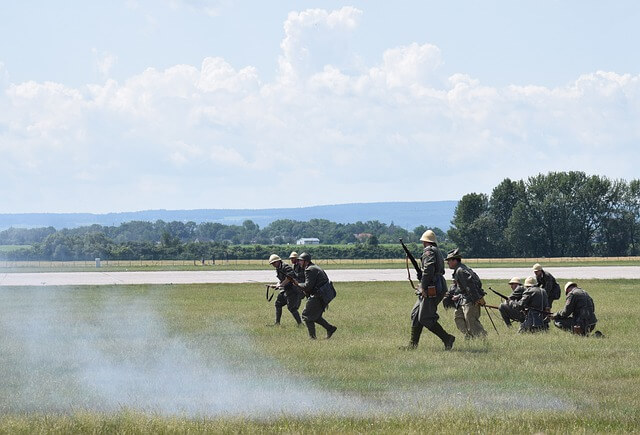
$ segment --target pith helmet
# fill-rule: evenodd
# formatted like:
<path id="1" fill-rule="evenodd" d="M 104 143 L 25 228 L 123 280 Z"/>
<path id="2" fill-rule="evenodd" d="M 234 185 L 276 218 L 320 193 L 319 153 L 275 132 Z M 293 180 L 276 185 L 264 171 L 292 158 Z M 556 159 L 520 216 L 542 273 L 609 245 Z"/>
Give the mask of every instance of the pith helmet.
<path id="1" fill-rule="evenodd" d="M 276 254 L 271 254 L 269 258 L 269 264 L 272 264 L 277 261 L 281 261 L 281 258 Z"/>
<path id="2" fill-rule="evenodd" d="M 292 251 L 289 257 L 289 259 L 297 259 L 298 257 L 298 256 L 297 252 L 293 251 Z"/>
<path id="3" fill-rule="evenodd" d="M 447 256 L 445 259 L 445 260 L 456 259 L 460 260 L 462 258 L 458 248 L 457 248 L 448 252 Z"/>
<path id="4" fill-rule="evenodd" d="M 525 279 L 525 283 L 524 286 L 528 288 L 528 287 L 532 287 L 537 285 L 537 281 L 535 277 L 531 276 L 530 276 Z"/>
<path id="5" fill-rule="evenodd" d="M 577 283 L 573 282 L 566 282 L 564 289 L 566 294 L 572 286 L 577 286 Z"/>
<path id="6" fill-rule="evenodd" d="M 521 281 L 519 277 L 513 277 L 509 282 L 509 284 L 514 284 L 521 285 Z"/>
<path id="7" fill-rule="evenodd" d="M 302 252 L 298 257 L 299 260 L 306 261 L 311 261 L 311 255 L 305 252 Z"/>
<path id="8" fill-rule="evenodd" d="M 532 269 L 534 272 L 537 271 L 541 271 L 542 269 L 542 268 L 541 264 L 537 263 L 533 265 Z"/>
<path id="9" fill-rule="evenodd" d="M 426 242 L 437 244 L 437 241 L 435 233 L 431 230 L 426 230 L 422 235 L 420 239 L 421 241 Z"/>

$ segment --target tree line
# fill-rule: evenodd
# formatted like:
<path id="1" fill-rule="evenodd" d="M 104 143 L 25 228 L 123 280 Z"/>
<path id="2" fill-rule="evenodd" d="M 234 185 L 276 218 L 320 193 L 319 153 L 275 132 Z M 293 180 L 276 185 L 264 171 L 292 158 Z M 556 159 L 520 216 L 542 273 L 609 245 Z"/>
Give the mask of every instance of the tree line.
<path id="1" fill-rule="evenodd" d="M 552 172 L 516 181 L 506 178 L 494 188 L 491 194 L 471 193 L 463 196 L 455 209 L 451 228 L 446 232 L 434 227 L 441 249 L 445 252 L 455 246 L 459 247 L 464 255 L 471 258 L 593 256 L 615 256 L 638 255 L 640 227 L 640 180 L 611 180 L 605 177 L 588 175 L 583 172 Z M 261 228 L 251 220 L 245 220 L 241 226 L 216 223 L 132 221 L 115 226 L 92 225 L 71 229 L 39 228 L 29 229 L 11 228 L 0 232 L 0 245 L 30 245 L 1 254 L 9 260 L 91 260 L 97 257 L 114 260 L 205 259 L 263 259 L 272 253 L 288 256 L 292 249 L 305 250 L 320 258 L 398 258 L 404 255 L 398 243 L 398 238 L 415 243 L 428 227 L 423 225 L 410 230 L 376 221 L 342 224 L 323 219 L 313 219 L 307 222 L 281 219 Z M 295 240 L 304 237 L 318 237 L 322 246 L 295 246 Z M 421 248 L 417 242 L 411 246 L 415 255 L 420 256 Z"/>
<path id="2" fill-rule="evenodd" d="M 558 257 L 619 256 L 638 255 L 640 227 L 640 180 L 613 180 L 600 176 L 590 176 L 582 172 L 552 172 L 531 177 L 526 180 L 514 181 L 507 178 L 494 188 L 490 196 L 480 193 L 471 193 L 462 197 L 455 210 L 452 226 L 448 231 L 449 238 L 469 257 Z"/>

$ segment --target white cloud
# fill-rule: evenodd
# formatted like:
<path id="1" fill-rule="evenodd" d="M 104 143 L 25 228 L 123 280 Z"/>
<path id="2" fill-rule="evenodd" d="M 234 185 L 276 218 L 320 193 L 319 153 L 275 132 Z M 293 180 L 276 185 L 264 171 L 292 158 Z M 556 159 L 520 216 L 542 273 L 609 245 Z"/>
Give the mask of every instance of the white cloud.
<path id="1" fill-rule="evenodd" d="M 102 78 L 105 79 L 109 77 L 111 70 L 117 61 L 117 56 L 107 52 L 100 52 L 96 47 L 92 48 L 92 52 L 94 56 L 94 61 L 96 69 Z"/>
<path id="2" fill-rule="evenodd" d="M 206 57 L 199 66 L 178 65 L 162 70 L 150 68 L 120 83 L 108 78 L 103 84 L 74 88 L 51 82 L 9 83 L 5 68 L 0 65 L 0 85 L 5 76 L 0 103 L 0 169 L 5 179 L 0 191 L 5 199 L 3 211 L 75 211 L 80 198 L 102 198 L 87 210 L 98 211 L 151 208 L 242 207 L 295 206 L 317 203 L 387 200 L 452 199 L 470 191 L 488 191 L 505 177 L 522 178 L 543 171 L 576 169 L 616 177 L 636 178 L 640 154 L 636 147 L 640 139 L 640 76 L 600 71 L 584 74 L 565 87 L 547 88 L 536 84 L 498 88 L 486 86 L 463 72 L 446 77 L 442 74 L 443 54 L 438 47 L 427 43 L 413 43 L 384 50 L 377 64 L 354 70 L 349 67 L 353 55 L 345 48 L 362 15 L 356 8 L 343 8 L 337 11 L 311 10 L 289 14 L 285 26 L 279 75 L 273 82 L 264 82 L 253 66 L 235 66 L 221 57 Z M 456 175 L 457 186 L 448 186 L 436 181 L 434 187 L 416 185 L 426 167 L 434 170 L 433 180 Z M 297 195 L 290 181 L 304 178 L 313 185 L 313 196 Z M 217 189 L 194 193 L 193 184 L 214 183 Z"/>

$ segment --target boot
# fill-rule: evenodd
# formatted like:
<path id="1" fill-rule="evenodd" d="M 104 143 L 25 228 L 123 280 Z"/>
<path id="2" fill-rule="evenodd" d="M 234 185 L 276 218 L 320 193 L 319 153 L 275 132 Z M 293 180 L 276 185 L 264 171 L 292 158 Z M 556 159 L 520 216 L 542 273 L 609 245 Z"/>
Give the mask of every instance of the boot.
<path id="1" fill-rule="evenodd" d="M 412 326 L 411 331 L 411 336 L 409 344 L 405 346 L 400 346 L 399 349 L 404 350 L 412 350 L 417 348 L 420 338 L 422 331 L 422 327 L 421 325 L 419 326 Z"/>
<path id="2" fill-rule="evenodd" d="M 282 315 L 282 307 L 278 306 L 276 306 L 276 317 L 275 322 L 276 324 L 280 324 L 281 319 Z"/>
<path id="3" fill-rule="evenodd" d="M 453 346 L 455 340 L 455 336 L 448 334 L 437 321 L 434 325 L 428 328 L 429 330 L 441 339 L 445 346 L 445 350 L 451 350 Z"/>
<path id="4" fill-rule="evenodd" d="M 310 340 L 311 339 L 316 339 L 316 335 L 315 324 L 313 321 L 305 321 L 308 331 Z"/>

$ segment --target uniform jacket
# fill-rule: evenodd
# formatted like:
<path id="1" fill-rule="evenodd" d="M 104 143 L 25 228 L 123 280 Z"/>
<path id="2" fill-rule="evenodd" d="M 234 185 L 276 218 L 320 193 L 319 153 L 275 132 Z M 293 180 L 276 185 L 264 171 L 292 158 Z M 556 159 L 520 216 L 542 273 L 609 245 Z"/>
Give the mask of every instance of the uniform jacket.
<path id="1" fill-rule="evenodd" d="M 595 324 L 597 321 L 595 314 L 595 308 L 593 300 L 587 292 L 578 287 L 575 287 L 567 294 L 565 307 L 556 313 L 556 318 L 567 318 L 573 314 L 576 323 L 585 326 Z"/>
<path id="2" fill-rule="evenodd" d="M 296 278 L 293 268 L 288 264 L 284 262 L 281 262 L 280 266 L 276 268 L 277 279 L 281 282 L 287 278 Z M 284 288 L 285 291 L 289 291 L 294 289 L 294 285 L 290 281 Z"/>
<path id="3" fill-rule="evenodd" d="M 560 287 L 555 278 L 549 273 L 543 270 L 540 276 L 536 278 L 539 287 L 543 288 L 547 293 L 548 298 L 552 301 L 560 298 Z"/>
<path id="4" fill-rule="evenodd" d="M 520 301 L 525 291 L 525 287 L 521 285 L 518 285 L 512 292 L 509 297 L 509 300 L 514 301 Z"/>
<path id="5" fill-rule="evenodd" d="M 439 293 L 446 291 L 446 285 L 444 282 L 443 276 L 445 272 L 444 265 L 444 259 L 441 252 L 437 246 L 427 245 L 424 249 L 421 259 L 423 271 L 421 282 L 421 287 L 426 290 L 428 286 L 436 286 Z"/>
<path id="6" fill-rule="evenodd" d="M 296 276 L 296 278 L 299 283 L 304 282 L 305 278 L 305 274 L 304 269 L 299 265 L 301 264 L 297 263 L 293 266 L 293 270 Z"/>
<path id="7" fill-rule="evenodd" d="M 533 286 L 525 289 L 521 299 L 517 302 L 514 305 L 518 308 L 527 310 L 525 320 L 522 327 L 526 330 L 530 330 L 534 328 L 543 328 L 545 325 L 545 321 L 546 317 L 544 312 L 549 306 L 548 296 L 545 290 L 537 286 Z"/>
<path id="8" fill-rule="evenodd" d="M 327 273 L 318 266 L 313 263 L 309 263 L 311 264 L 305 269 L 305 276 L 304 283 L 300 283 L 300 287 L 306 294 L 311 295 L 315 294 L 316 290 L 326 284 L 329 280 Z"/>
<path id="9" fill-rule="evenodd" d="M 475 272 L 464 264 L 460 263 L 458 267 L 453 272 L 452 277 L 453 275 L 454 284 L 458 292 L 462 295 L 465 300 L 465 303 L 474 303 L 484 296 L 486 294 L 483 290 L 481 281 Z"/>

